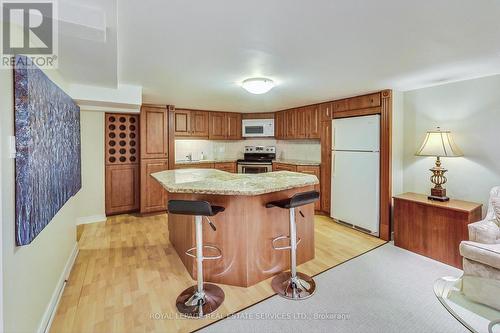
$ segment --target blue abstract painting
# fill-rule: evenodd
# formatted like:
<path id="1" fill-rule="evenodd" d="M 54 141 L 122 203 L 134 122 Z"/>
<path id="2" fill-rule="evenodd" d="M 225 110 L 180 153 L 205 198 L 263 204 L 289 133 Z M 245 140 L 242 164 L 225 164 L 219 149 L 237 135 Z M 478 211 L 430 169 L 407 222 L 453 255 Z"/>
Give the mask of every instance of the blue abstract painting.
<path id="1" fill-rule="evenodd" d="M 28 245 L 39 234 L 68 200 L 80 190 L 81 186 L 80 110 L 78 105 L 25 56 L 16 56 L 14 72 L 15 133 L 16 139 L 16 245 Z"/>

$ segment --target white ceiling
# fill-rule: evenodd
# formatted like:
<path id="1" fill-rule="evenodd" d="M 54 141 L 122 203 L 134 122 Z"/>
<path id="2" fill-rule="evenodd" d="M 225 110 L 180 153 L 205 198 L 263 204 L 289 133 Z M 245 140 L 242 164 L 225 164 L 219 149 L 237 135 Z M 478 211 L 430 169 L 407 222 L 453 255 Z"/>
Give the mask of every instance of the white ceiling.
<path id="1" fill-rule="evenodd" d="M 263 112 L 319 102 L 385 88 L 406 90 L 469 78 L 500 73 L 500 1 L 496 0 L 376 0 L 254 0 L 250 1 L 216 0 L 204 1 L 188 0 L 98 1 L 87 1 L 94 6 L 104 3 L 107 16 L 116 10 L 117 42 L 107 41 L 103 50 L 116 49 L 116 62 L 100 48 L 71 44 L 72 59 L 76 67 L 81 61 L 76 53 L 82 47 L 88 63 L 70 72 L 69 81 L 111 86 L 121 83 L 143 86 L 143 102 L 173 104 L 178 107 L 245 112 Z M 238 86 L 244 78 L 264 75 L 279 83 L 270 93 L 263 95 L 251 95 Z"/>

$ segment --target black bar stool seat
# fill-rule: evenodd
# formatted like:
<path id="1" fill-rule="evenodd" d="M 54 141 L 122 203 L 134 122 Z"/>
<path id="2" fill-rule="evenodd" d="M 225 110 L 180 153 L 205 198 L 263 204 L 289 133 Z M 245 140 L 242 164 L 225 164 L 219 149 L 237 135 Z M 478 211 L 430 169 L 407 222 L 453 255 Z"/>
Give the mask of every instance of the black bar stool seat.
<path id="1" fill-rule="evenodd" d="M 213 205 L 206 201 L 177 200 L 170 200 L 168 203 L 168 212 L 174 214 L 185 215 L 214 216 L 221 212 L 222 212 L 226 209 L 224 207 Z"/>
<path id="2" fill-rule="evenodd" d="M 289 210 L 289 236 L 281 236 L 277 237 L 272 240 L 272 245 L 275 250 L 290 250 L 290 271 L 283 272 L 275 276 L 271 282 L 273 290 L 279 295 L 287 299 L 298 300 L 306 299 L 314 294 L 316 288 L 314 280 L 309 276 L 296 270 L 296 252 L 300 239 L 297 240 L 295 214 L 295 208 L 313 203 L 319 199 L 319 192 L 315 191 L 309 191 L 307 192 L 297 193 L 290 198 L 269 202 L 266 204 L 266 208 L 271 208 L 276 207 Z M 278 247 L 274 243 L 283 239 L 290 239 L 290 245 Z"/>
<path id="3" fill-rule="evenodd" d="M 203 245 L 203 235 L 202 222 L 204 217 L 215 232 L 217 227 L 208 218 L 216 215 L 224 211 L 224 207 L 213 205 L 206 201 L 180 200 L 170 200 L 168 203 L 168 214 L 188 215 L 195 216 L 195 232 L 196 246 L 187 250 L 186 255 L 195 258 L 197 263 L 197 285 L 187 288 L 177 297 L 176 306 L 179 312 L 191 317 L 204 317 L 217 309 L 224 301 L 225 295 L 222 289 L 216 285 L 203 282 L 203 260 L 213 260 L 222 258 L 222 252 L 218 247 L 211 245 Z M 216 251 L 220 254 L 213 256 L 203 256 L 203 248 L 208 248 Z M 192 253 L 196 250 L 196 254 Z"/>
<path id="4" fill-rule="evenodd" d="M 293 208 L 305 205 L 319 200 L 319 192 L 315 191 L 311 191 L 307 192 L 304 192 L 296 194 L 290 198 L 280 200 L 267 203 L 265 208 L 277 207 L 285 209 Z"/>

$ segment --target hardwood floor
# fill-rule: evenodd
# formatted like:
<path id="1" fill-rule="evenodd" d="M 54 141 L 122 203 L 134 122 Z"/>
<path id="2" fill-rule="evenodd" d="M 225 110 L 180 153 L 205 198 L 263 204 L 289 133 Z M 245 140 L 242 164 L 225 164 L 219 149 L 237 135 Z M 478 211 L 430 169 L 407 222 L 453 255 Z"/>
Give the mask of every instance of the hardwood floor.
<path id="1" fill-rule="evenodd" d="M 107 222 L 89 224 L 80 229 L 80 251 L 63 294 L 51 328 L 51 333 L 86 332 L 112 333 L 137 332 L 190 332 L 273 295 L 269 279 L 248 288 L 221 285 L 226 295 L 224 303 L 211 318 L 197 320 L 181 318 L 177 315 L 175 300 L 179 292 L 196 283 L 190 277 L 168 240 L 167 215 L 161 215 L 146 217 L 136 217 L 129 214 L 109 218 Z M 379 239 L 356 231 L 332 222 L 328 217 L 315 216 L 316 258 L 299 266 L 299 270 L 307 274 L 314 275 L 385 243 Z"/>

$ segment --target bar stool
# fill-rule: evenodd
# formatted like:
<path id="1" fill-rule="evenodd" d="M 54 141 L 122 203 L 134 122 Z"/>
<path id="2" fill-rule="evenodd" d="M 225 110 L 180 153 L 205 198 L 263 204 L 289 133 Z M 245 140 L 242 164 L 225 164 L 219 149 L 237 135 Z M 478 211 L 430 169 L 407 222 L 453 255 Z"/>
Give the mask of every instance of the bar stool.
<path id="1" fill-rule="evenodd" d="M 222 253 L 220 249 L 214 246 L 208 245 L 203 245 L 202 222 L 204 216 L 212 230 L 216 231 L 215 225 L 210 221 L 209 216 L 214 216 L 219 213 L 225 211 L 224 207 L 212 205 L 205 201 L 175 200 L 168 201 L 168 212 L 172 214 L 191 215 L 195 215 L 195 230 L 196 246 L 187 250 L 185 254 L 196 259 L 197 263 L 197 285 L 185 289 L 177 298 L 176 305 L 179 312 L 191 317 L 202 317 L 216 310 L 222 303 L 225 297 L 223 290 L 216 285 L 203 282 L 203 260 L 214 260 L 222 258 Z M 203 256 L 203 248 L 208 248 L 217 251 L 219 255 L 211 256 Z M 194 250 L 197 253 L 193 254 Z"/>
<path id="2" fill-rule="evenodd" d="M 279 295 L 287 299 L 298 300 L 306 299 L 314 294 L 316 287 L 315 282 L 311 277 L 303 273 L 296 271 L 296 254 L 297 246 L 300 242 L 300 238 L 297 241 L 295 215 L 295 208 L 301 206 L 315 202 L 319 199 L 319 192 L 315 191 L 297 193 L 290 198 L 277 201 L 270 202 L 266 204 L 266 208 L 278 207 L 284 209 L 289 209 L 290 224 L 289 229 L 289 236 L 280 236 L 273 239 L 272 245 L 275 250 L 290 250 L 290 271 L 283 272 L 274 277 L 271 283 L 274 291 Z M 290 246 L 276 247 L 275 242 L 283 239 L 290 239 Z M 304 215 L 299 211 L 302 216 Z"/>

